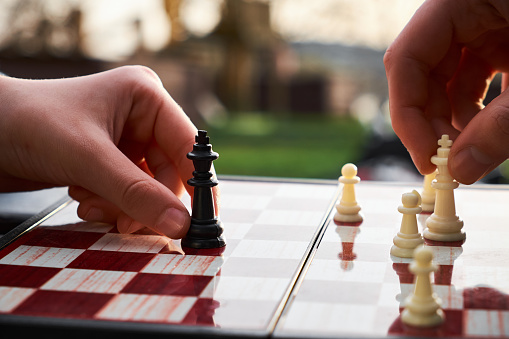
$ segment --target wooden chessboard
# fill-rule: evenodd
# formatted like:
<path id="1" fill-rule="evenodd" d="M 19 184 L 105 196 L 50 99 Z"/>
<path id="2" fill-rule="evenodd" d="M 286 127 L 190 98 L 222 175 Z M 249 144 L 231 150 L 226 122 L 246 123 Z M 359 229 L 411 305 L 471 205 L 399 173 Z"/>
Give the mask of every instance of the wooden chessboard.
<path id="1" fill-rule="evenodd" d="M 16 231 L 0 240 L 9 243 L 0 250 L 0 328 L 7 330 L 14 329 L 21 333 L 67 335 L 71 329 L 73 336 L 143 334 L 178 337 L 369 337 L 402 336 L 494 337 L 509 336 L 509 228 L 504 224 L 509 218 L 507 187 L 495 186 L 461 187 L 455 191 L 457 213 L 464 222 L 467 239 L 464 244 L 429 243 L 440 268 L 432 277 L 446 314 L 446 322 L 440 328 L 426 329 L 410 328 L 402 324 L 399 316 L 404 298 L 412 291 L 413 276 L 408 270 L 409 260 L 391 257 L 389 251 L 401 221 L 397 208 L 401 203 L 401 194 L 415 189 L 420 190 L 420 184 L 381 183 L 364 181 L 356 186 L 357 197 L 365 220 L 359 225 L 347 224 L 337 225 L 332 219 L 339 193 L 336 182 L 266 180 L 248 179 L 221 179 L 221 219 L 224 224 L 227 245 L 222 251 L 182 249 L 179 242 L 145 231 L 130 235 L 119 234 L 114 226 L 80 221 L 76 214 L 77 202 L 66 202 L 48 218 L 35 218 L 27 232 Z M 418 222 L 422 226 L 428 215 L 421 214 Z"/>

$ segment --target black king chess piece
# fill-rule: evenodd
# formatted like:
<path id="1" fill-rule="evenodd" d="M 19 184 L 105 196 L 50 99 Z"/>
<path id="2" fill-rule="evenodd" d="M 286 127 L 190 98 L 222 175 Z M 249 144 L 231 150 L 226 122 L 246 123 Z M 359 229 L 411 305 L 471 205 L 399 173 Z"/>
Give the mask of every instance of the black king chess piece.
<path id="1" fill-rule="evenodd" d="M 187 235 L 182 239 L 181 246 L 202 249 L 209 248 L 219 248 L 226 245 L 225 241 L 222 235 L 223 228 L 221 223 L 215 214 L 214 202 L 212 192 L 212 187 L 218 185 L 218 181 L 212 178 L 211 166 L 213 161 L 219 157 L 218 153 L 212 151 L 212 147 L 209 142 L 209 138 L 205 130 L 199 130 L 198 134 L 195 138 L 196 142 L 193 146 L 193 150 L 186 155 L 192 161 L 195 168 L 193 172 L 193 178 L 188 180 L 188 184 L 194 187 L 193 201 L 191 223 Z"/>

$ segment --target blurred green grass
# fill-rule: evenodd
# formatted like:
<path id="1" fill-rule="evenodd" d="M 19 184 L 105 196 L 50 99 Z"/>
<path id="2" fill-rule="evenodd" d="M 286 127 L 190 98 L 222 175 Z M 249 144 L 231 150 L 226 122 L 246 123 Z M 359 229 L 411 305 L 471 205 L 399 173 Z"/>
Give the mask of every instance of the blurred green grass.
<path id="1" fill-rule="evenodd" d="M 307 116 L 259 114 L 252 113 L 248 114 L 236 114 L 231 117 L 220 126 L 208 126 L 208 130 L 214 150 L 221 155 L 214 163 L 216 171 L 219 175 L 241 175 L 298 178 L 336 179 L 340 174 L 341 166 L 348 162 L 355 162 L 361 158 L 367 135 L 367 131 L 357 120 L 350 117 L 334 117 L 319 115 Z"/>

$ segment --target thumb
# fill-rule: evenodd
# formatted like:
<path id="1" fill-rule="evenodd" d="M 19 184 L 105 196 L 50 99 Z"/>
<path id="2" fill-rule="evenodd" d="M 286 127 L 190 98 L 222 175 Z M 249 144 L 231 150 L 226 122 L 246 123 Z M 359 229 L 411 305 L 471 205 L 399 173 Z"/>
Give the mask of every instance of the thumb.
<path id="1" fill-rule="evenodd" d="M 111 143 L 103 143 L 101 152 L 93 152 L 91 161 L 81 163 L 88 163 L 94 170 L 94 176 L 90 176 L 91 168 L 85 169 L 78 175 L 82 177 L 76 179 L 82 186 L 115 204 L 125 215 L 117 219 L 117 227 L 121 229 L 128 229 L 130 225 L 122 225 L 134 221 L 150 228 L 159 233 L 174 239 L 182 238 L 188 230 L 190 222 L 190 217 L 186 208 L 180 200 L 172 191 L 139 168 Z M 103 156 L 94 155 L 102 152 Z"/>
<path id="2" fill-rule="evenodd" d="M 509 154 L 509 92 L 504 92 L 476 115 L 468 124 L 456 139 L 451 149 L 449 164 L 449 169 L 453 177 L 458 181 L 465 184 L 472 184 L 490 172 L 508 158 Z"/>

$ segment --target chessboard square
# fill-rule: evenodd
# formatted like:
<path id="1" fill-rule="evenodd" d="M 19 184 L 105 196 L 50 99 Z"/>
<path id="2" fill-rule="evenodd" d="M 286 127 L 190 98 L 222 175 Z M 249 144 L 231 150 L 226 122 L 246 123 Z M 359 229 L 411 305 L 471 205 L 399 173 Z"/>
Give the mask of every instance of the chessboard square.
<path id="1" fill-rule="evenodd" d="M 258 225 L 253 225 L 244 237 L 244 239 L 267 240 L 295 241 L 310 241 L 316 230 L 313 228 L 305 226 L 273 225 L 264 225 L 256 224 Z"/>
<path id="2" fill-rule="evenodd" d="M 463 320 L 464 328 L 464 332 L 465 336 L 490 337 L 508 337 L 509 335 L 509 317 L 509 311 L 491 310 L 465 310 L 463 314 L 464 322 Z"/>
<path id="3" fill-rule="evenodd" d="M 300 184 L 287 184 L 279 186 L 274 196 L 281 198 L 289 198 L 302 197 L 301 199 L 305 201 L 312 200 L 320 200 L 325 201 L 327 205 L 329 204 L 334 195 L 337 190 L 337 185 L 322 185 Z"/>
<path id="4" fill-rule="evenodd" d="M 220 276 L 215 279 L 215 287 L 214 298 L 218 300 L 263 300 L 280 301 L 290 283 L 290 278 L 285 279 L 281 278 L 244 277 L 243 277 Z"/>
<path id="5" fill-rule="evenodd" d="M 10 312 L 36 291 L 36 289 L 29 288 L 7 287 L 0 286 L 0 313 L 6 313 Z"/>
<path id="6" fill-rule="evenodd" d="M 268 205 L 271 200 L 271 196 L 267 196 L 261 195 L 257 196 L 242 194 L 231 194 L 227 195 L 221 195 L 221 209 L 233 209 L 240 210 L 244 209 L 257 210 L 261 210 L 266 209 Z"/>
<path id="7" fill-rule="evenodd" d="M 270 225 L 306 226 L 318 229 L 321 220 L 324 218 L 325 211 L 310 211 L 294 210 L 288 209 L 286 210 L 266 210 L 262 211 L 260 215 L 257 219 L 253 219 L 255 224 Z"/>
<path id="8" fill-rule="evenodd" d="M 287 278 L 294 275 L 300 262 L 300 259 L 283 259 L 267 258 L 229 257 L 227 260 L 227 264 L 222 267 L 221 272 L 221 276 L 260 277 Z"/>
<path id="9" fill-rule="evenodd" d="M 42 286 L 41 289 L 50 290 L 99 293 L 117 293 L 121 291 L 137 273 L 133 272 L 110 271 L 78 269 L 63 269 L 56 275 Z"/>
<path id="10" fill-rule="evenodd" d="M 172 274 L 183 275 L 197 275 L 214 276 L 221 268 L 224 262 L 224 258 L 220 256 L 209 256 L 189 255 L 167 254 L 157 254 L 140 272 L 147 273 Z"/>
<path id="11" fill-rule="evenodd" d="M 151 253 L 124 252 L 102 251 L 86 250 L 78 257 L 67 266 L 67 268 L 98 270 L 121 271 L 126 271 L 139 272 L 155 255 Z"/>
<path id="12" fill-rule="evenodd" d="M 311 302 L 299 302 L 295 301 L 282 326 L 283 332 L 299 333 L 310 332 L 316 335 L 317 333 L 336 335 L 340 332 L 342 336 L 355 335 L 373 335 L 373 326 L 377 313 L 377 307 L 374 305 L 350 304 L 342 304 Z"/>
<path id="13" fill-rule="evenodd" d="M 117 233 L 108 233 L 105 234 L 91 246 L 87 249 L 93 250 L 112 251 L 128 252 L 151 253 L 157 253 L 164 247 L 172 240 L 164 236 L 152 235 L 121 234 Z"/>
<path id="14" fill-rule="evenodd" d="M 274 314 L 277 304 L 272 301 L 258 300 L 229 300 L 226 302 L 220 302 L 220 307 L 216 309 L 213 318 L 217 326 L 224 328 L 235 329 L 247 329 L 248 331 L 261 330 L 266 334 L 267 325 Z"/>
<path id="15" fill-rule="evenodd" d="M 482 286 L 486 284 L 486 277 L 489 277 L 489 284 L 493 286 L 498 286 L 506 288 L 503 292 L 508 293 L 509 291 L 509 286 L 506 284 L 509 280 L 509 267 L 501 266 L 473 266 L 464 264 L 462 268 L 463 268 L 463 282 L 464 286 Z"/>
<path id="16" fill-rule="evenodd" d="M 348 270 L 343 270 L 339 261 L 316 259 L 312 263 L 307 274 L 307 279 L 314 280 L 346 281 L 363 282 L 370 282 L 375 283 L 384 281 L 385 274 L 388 266 L 385 262 L 371 262 L 353 261 L 349 267 L 348 265 Z"/>
<path id="17" fill-rule="evenodd" d="M 457 290 L 454 285 L 438 285 L 434 284 L 433 289 L 434 293 L 440 298 L 441 304 L 442 309 L 453 309 L 460 310 L 464 308 L 464 300 L 462 290 Z"/>
<path id="18" fill-rule="evenodd" d="M 58 248 L 34 246 L 29 246 L 21 245 L 0 260 L 0 264 L 31 266 L 52 267 L 61 268 L 65 267 L 83 253 L 83 249 Z"/>
<path id="19" fill-rule="evenodd" d="M 213 326 L 214 328 L 216 325 L 215 314 L 215 310 L 221 307 L 220 302 L 212 298 L 199 298 L 193 305 L 189 311 L 186 316 L 179 324 L 186 325 Z"/>
<path id="20" fill-rule="evenodd" d="M 0 286 L 25 287 L 37 288 L 41 286 L 58 273 L 62 269 L 56 268 L 30 266 L 8 265 L 0 265 Z"/>
<path id="21" fill-rule="evenodd" d="M 306 280 L 302 283 L 297 296 L 297 300 L 311 302 L 347 304 L 372 304 L 381 297 L 381 284 L 376 283 L 333 281 Z M 323 292 L 327 290 L 327 294 Z"/>
<path id="22" fill-rule="evenodd" d="M 286 241 L 264 240 L 259 240 L 245 239 L 240 241 L 236 247 L 232 252 L 230 256 L 233 257 L 243 257 L 264 258 L 287 259 L 301 259 L 305 252 L 308 246 L 308 242 L 300 241 Z"/>
<path id="23" fill-rule="evenodd" d="M 395 306 L 402 306 L 404 299 L 412 292 L 413 288 L 413 284 L 384 283 L 380 287 L 380 291 L 378 300 L 377 305 L 384 307 L 390 307 L 395 308 Z"/>
<path id="24" fill-rule="evenodd" d="M 213 277 L 207 276 L 177 275 L 171 274 L 162 274 L 140 273 L 126 285 L 121 292 L 126 293 L 150 294 L 183 296 L 199 296 Z"/>
<path id="25" fill-rule="evenodd" d="M 108 302 L 113 296 L 112 294 L 86 293 L 63 291 L 58 291 L 38 290 L 12 311 L 12 314 L 26 315 L 35 316 L 73 318 L 90 318 Z"/>
<path id="26" fill-rule="evenodd" d="M 239 209 L 235 209 L 225 208 L 221 205 L 221 211 L 220 218 L 223 222 L 227 221 L 229 225 L 229 223 L 235 223 L 252 224 L 254 220 L 258 219 L 262 211 L 262 210 Z"/>
<path id="27" fill-rule="evenodd" d="M 28 233 L 28 237 L 24 241 L 25 245 L 41 246 L 46 247 L 68 248 L 77 249 L 86 249 L 103 236 L 103 233 L 83 232 L 67 230 L 60 230 L 49 227 L 40 227 L 35 229 Z"/>
<path id="28" fill-rule="evenodd" d="M 227 239 L 229 240 L 234 239 L 243 239 L 245 236 L 249 231 L 252 225 L 251 223 L 236 223 L 228 222 L 228 226 L 224 228 L 223 236 Z"/>
<path id="29" fill-rule="evenodd" d="M 122 293 L 117 295 L 95 315 L 95 318 L 109 320 L 136 321 L 175 323 L 180 323 L 184 318 L 196 301 L 197 297 L 180 297 L 164 295 L 130 294 L 124 294 Z"/>
<path id="30" fill-rule="evenodd" d="M 329 199 L 316 199 L 312 199 L 302 195 L 297 195 L 290 197 L 276 197 L 271 200 L 269 205 L 268 203 L 267 209 L 276 210 L 288 210 L 288 206 L 291 206 L 293 210 L 315 211 L 319 211 L 323 213 L 326 210 L 330 203 L 330 198 L 332 198 L 332 194 L 329 194 Z"/>

